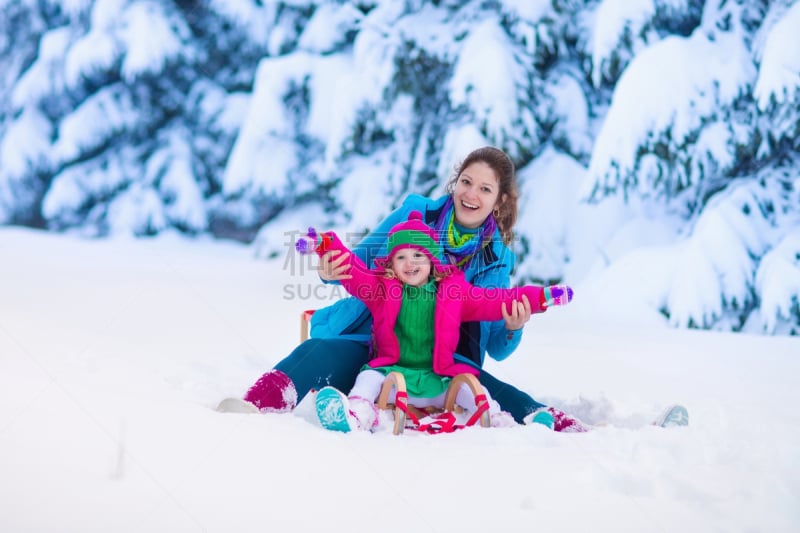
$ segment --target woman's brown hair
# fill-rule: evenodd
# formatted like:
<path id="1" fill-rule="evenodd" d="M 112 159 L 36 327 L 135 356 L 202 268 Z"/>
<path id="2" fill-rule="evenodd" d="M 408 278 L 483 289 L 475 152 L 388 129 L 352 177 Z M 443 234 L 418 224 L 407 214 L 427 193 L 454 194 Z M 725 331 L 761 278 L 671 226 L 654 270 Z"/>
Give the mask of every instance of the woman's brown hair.
<path id="1" fill-rule="evenodd" d="M 493 171 L 497 179 L 499 187 L 497 210 L 493 213 L 504 244 L 509 245 L 513 240 L 513 229 L 515 225 L 518 213 L 518 202 L 519 194 L 516 180 L 514 163 L 504 151 L 494 147 L 486 146 L 477 149 L 469 153 L 465 159 L 455 167 L 455 173 L 450 179 L 446 186 L 447 193 L 452 195 L 461 173 L 470 165 L 477 162 L 482 162 L 488 165 Z"/>

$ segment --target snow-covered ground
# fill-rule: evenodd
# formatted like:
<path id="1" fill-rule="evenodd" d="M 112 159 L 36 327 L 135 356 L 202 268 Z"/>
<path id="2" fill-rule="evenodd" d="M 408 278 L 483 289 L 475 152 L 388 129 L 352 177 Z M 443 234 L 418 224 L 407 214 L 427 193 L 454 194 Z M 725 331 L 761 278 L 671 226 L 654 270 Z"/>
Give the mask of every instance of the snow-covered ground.
<path id="1" fill-rule="evenodd" d="M 255 260 L 251 248 L 205 240 L 187 241 L 171 235 L 152 240 L 94 241 L 5 227 L 0 234 L 0 532 L 346 531 L 351 532 L 606 532 L 787 532 L 800 530 L 800 386 L 800 339 L 668 329 L 657 315 L 626 300 L 623 308 L 604 287 L 577 286 L 573 304 L 532 318 L 517 354 L 489 369 L 539 398 L 606 426 L 587 434 L 557 434 L 538 426 L 501 429 L 474 428 L 446 435 L 339 434 L 319 429 L 301 408 L 293 415 L 220 414 L 213 409 L 220 398 L 239 394 L 297 344 L 299 313 L 337 296 L 285 258 Z M 690 427 L 665 429 L 647 425 L 664 405 L 680 401 L 690 410 Z"/>

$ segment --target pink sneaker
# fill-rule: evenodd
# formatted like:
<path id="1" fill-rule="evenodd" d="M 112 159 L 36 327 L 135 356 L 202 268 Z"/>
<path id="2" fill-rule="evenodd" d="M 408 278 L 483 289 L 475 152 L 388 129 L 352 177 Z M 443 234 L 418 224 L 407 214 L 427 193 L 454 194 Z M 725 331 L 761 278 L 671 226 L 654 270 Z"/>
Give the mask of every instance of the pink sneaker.
<path id="1" fill-rule="evenodd" d="M 271 370 L 260 377 L 256 383 L 248 390 L 243 399 L 253 404 L 262 411 L 271 412 L 287 412 L 293 410 L 297 403 L 297 391 L 291 379 L 285 374 L 278 370 Z"/>

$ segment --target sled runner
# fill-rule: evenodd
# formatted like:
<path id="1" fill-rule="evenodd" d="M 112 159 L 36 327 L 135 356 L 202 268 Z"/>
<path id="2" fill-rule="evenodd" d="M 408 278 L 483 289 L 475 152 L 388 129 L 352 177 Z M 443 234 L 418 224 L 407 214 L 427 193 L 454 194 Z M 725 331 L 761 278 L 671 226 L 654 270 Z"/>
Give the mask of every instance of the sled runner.
<path id="1" fill-rule="evenodd" d="M 394 410 L 394 421 L 393 434 L 397 435 L 402 434 L 409 420 L 411 429 L 432 433 L 451 432 L 464 427 L 469 427 L 479 422 L 482 427 L 490 427 L 489 405 L 482 386 L 476 377 L 470 374 L 458 374 L 451 381 L 446 392 L 444 410 L 423 410 L 409 404 L 404 376 L 398 372 L 391 372 L 386 376 L 378 398 L 377 405 L 380 410 Z M 458 391 L 464 383 L 469 387 L 475 398 L 476 410 L 464 424 L 458 424 L 455 414 L 460 411 L 455 402 Z M 388 403 L 388 399 L 393 389 L 395 390 L 395 401 L 394 405 Z"/>

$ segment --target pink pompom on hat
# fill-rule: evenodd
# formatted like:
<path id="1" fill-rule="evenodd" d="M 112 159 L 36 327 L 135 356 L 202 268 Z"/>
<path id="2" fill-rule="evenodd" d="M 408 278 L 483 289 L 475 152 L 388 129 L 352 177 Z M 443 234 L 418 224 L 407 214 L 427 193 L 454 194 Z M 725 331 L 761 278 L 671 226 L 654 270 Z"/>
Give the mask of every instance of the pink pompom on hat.
<path id="1" fill-rule="evenodd" d="M 435 270 L 441 272 L 448 272 L 452 270 L 452 265 L 444 263 L 444 255 L 435 230 L 423 222 L 421 213 L 415 210 L 410 212 L 407 221 L 397 224 L 390 230 L 387 241 L 387 256 L 375 258 L 375 264 L 384 268 L 390 265 L 392 257 L 396 250 L 403 248 L 414 248 L 424 253 L 431 261 Z"/>

